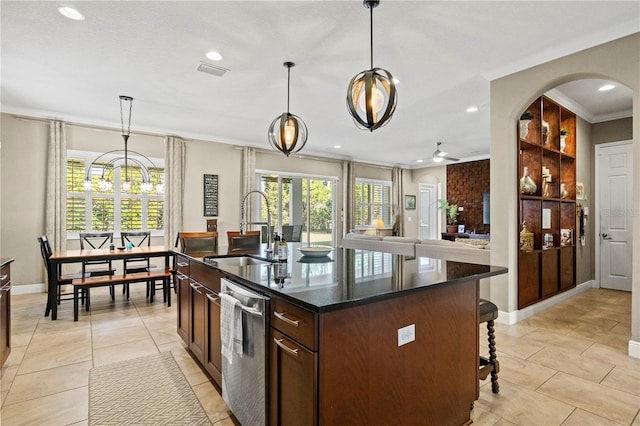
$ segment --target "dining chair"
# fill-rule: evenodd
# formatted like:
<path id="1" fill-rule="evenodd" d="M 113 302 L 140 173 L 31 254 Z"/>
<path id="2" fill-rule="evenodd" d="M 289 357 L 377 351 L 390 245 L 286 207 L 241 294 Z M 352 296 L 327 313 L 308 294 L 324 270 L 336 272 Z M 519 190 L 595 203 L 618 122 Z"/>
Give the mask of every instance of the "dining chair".
<path id="1" fill-rule="evenodd" d="M 227 231 L 228 245 L 227 250 L 228 254 L 237 253 L 259 253 L 261 241 L 260 237 L 261 231 L 247 231 L 241 234 L 239 231 Z"/>
<path id="2" fill-rule="evenodd" d="M 47 279 L 49 283 L 53 278 L 53 274 L 58 274 L 58 285 L 56 289 L 56 297 L 57 303 L 59 306 L 62 300 L 73 300 L 73 292 L 64 292 L 63 287 L 71 284 L 73 278 L 79 278 L 80 274 L 61 275 L 59 270 L 53 272 L 49 258 L 52 256 L 52 250 L 49 241 L 46 235 L 42 236 L 37 238 L 39 243 L 42 257 L 47 274 Z M 81 299 L 84 305 L 85 296 L 88 300 L 89 294 L 89 290 L 87 289 L 81 293 Z M 48 303 L 45 312 L 45 316 L 48 316 L 51 309 Z"/>
<path id="3" fill-rule="evenodd" d="M 81 250 L 90 249 L 107 249 L 113 241 L 113 232 L 93 232 L 89 233 L 79 233 L 80 248 Z M 114 275 L 115 271 L 111 260 L 92 260 L 82 262 L 82 275 L 89 274 L 89 276 L 95 276 Z M 110 286 L 110 291 L 111 299 L 114 300 L 115 298 L 114 286 Z"/>
<path id="4" fill-rule="evenodd" d="M 129 243 L 136 247 L 141 247 L 145 246 L 150 247 L 151 243 L 151 231 L 121 231 L 121 246 L 126 247 Z M 150 257 L 144 256 L 142 257 L 124 259 L 123 262 L 124 273 L 148 272 L 151 267 Z M 151 297 L 151 293 L 155 291 L 155 282 L 149 281 L 147 284 L 146 294 L 147 298 Z M 123 292 L 128 300 L 130 295 L 129 290 L 129 283 L 123 285 Z"/>
<path id="5" fill-rule="evenodd" d="M 211 232 L 179 232 L 176 242 L 176 248 L 179 244 L 182 252 L 186 254 L 199 252 L 204 253 L 217 253 L 218 247 L 218 231 L 213 231 Z"/>

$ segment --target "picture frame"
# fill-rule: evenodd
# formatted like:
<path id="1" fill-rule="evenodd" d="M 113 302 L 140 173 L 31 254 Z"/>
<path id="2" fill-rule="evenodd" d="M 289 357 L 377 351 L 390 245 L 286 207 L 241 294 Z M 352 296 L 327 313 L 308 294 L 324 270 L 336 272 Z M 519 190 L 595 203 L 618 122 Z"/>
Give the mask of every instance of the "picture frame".
<path id="1" fill-rule="evenodd" d="M 203 215 L 206 217 L 218 217 L 218 175 L 210 174 L 203 174 L 203 198 L 204 210 Z"/>
<path id="2" fill-rule="evenodd" d="M 407 210 L 411 210 L 416 209 L 416 196 L 414 195 L 405 195 L 404 198 L 405 209 Z"/>
<path id="3" fill-rule="evenodd" d="M 573 229 L 567 229 L 563 228 L 560 232 L 560 242 L 561 246 L 570 245 L 574 244 L 573 243 Z"/>
<path id="4" fill-rule="evenodd" d="M 585 194 L 584 184 L 581 182 L 576 182 L 575 191 L 576 189 L 576 199 L 580 200 L 584 200 Z"/>
<path id="5" fill-rule="evenodd" d="M 465 226 L 464 224 L 460 224 L 459 223 L 457 232 L 460 233 L 465 233 Z"/>

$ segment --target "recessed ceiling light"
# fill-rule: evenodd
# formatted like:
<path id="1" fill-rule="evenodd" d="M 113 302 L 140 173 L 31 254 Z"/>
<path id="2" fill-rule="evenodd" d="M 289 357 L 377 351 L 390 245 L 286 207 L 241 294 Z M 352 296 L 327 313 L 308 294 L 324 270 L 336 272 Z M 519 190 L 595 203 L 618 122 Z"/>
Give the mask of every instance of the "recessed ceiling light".
<path id="1" fill-rule="evenodd" d="M 340 149 L 341 147 L 341 145 L 334 145 L 333 148 L 336 149 Z"/>
<path id="2" fill-rule="evenodd" d="M 597 90 L 602 91 L 607 91 L 611 90 L 615 88 L 615 85 L 611 84 L 606 84 L 602 86 Z"/>
<path id="3" fill-rule="evenodd" d="M 417 163 L 421 163 L 425 160 L 421 159 L 416 160 Z"/>
<path id="4" fill-rule="evenodd" d="M 478 107 L 474 106 L 472 106 L 468 108 L 467 107 L 466 112 L 476 112 L 478 111 Z"/>
<path id="5" fill-rule="evenodd" d="M 215 51 L 209 51 L 206 55 L 207 58 L 214 61 L 219 61 L 223 58 L 221 54 L 219 52 Z"/>
<path id="6" fill-rule="evenodd" d="M 69 7 L 61 7 L 59 8 L 58 9 L 59 13 L 68 18 L 74 20 L 79 20 L 77 21 L 83 20 L 85 19 L 83 15 L 80 12 L 73 8 Z"/>

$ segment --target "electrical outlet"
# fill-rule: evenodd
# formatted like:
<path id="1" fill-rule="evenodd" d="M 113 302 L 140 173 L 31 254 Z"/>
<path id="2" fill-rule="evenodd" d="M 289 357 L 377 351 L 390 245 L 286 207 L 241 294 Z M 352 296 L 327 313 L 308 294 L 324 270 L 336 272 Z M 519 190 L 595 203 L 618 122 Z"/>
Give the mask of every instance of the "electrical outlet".
<path id="1" fill-rule="evenodd" d="M 411 342 L 415 340 L 415 324 L 411 324 L 411 325 L 398 329 L 398 347 L 403 345 Z"/>

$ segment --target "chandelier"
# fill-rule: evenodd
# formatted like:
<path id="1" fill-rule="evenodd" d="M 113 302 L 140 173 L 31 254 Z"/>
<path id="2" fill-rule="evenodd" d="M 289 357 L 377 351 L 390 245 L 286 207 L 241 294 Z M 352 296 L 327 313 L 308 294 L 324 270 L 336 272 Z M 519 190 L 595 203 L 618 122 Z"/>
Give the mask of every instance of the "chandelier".
<path id="1" fill-rule="evenodd" d="M 155 186 L 157 193 L 161 193 L 165 190 L 161 178 L 160 173 L 155 173 L 155 182 L 152 182 L 154 176 L 145 163 L 149 163 L 152 169 L 158 170 L 155 164 L 147 157 L 137 152 L 128 149 L 128 142 L 130 135 L 131 115 L 133 98 L 129 96 L 119 95 L 120 105 L 121 127 L 121 134 L 124 141 L 124 150 L 113 150 L 104 153 L 92 161 L 86 172 L 84 184 L 84 189 L 89 192 L 92 188 L 92 174 L 93 170 L 101 167 L 100 174 L 100 178 L 97 185 L 100 190 L 104 192 L 109 191 L 113 188 L 113 174 L 114 170 L 120 168 L 122 172 L 121 177 L 121 188 L 123 192 L 127 193 L 131 191 L 133 181 L 130 170 L 130 164 L 133 164 L 133 169 L 139 169 L 141 178 L 140 185 L 141 192 L 150 192 Z M 123 104 L 129 103 L 127 124 L 125 129 L 124 111 Z"/>
<path id="2" fill-rule="evenodd" d="M 276 117 L 272 122 L 268 131 L 268 138 L 269 142 L 274 149 L 283 153 L 287 157 L 292 153 L 300 151 L 306 143 L 308 134 L 306 125 L 301 118 L 289 112 L 290 88 L 290 74 L 291 68 L 296 65 L 292 62 L 286 62 L 282 64 L 288 69 L 287 94 L 287 111 Z"/>
<path id="3" fill-rule="evenodd" d="M 373 66 L 373 9 L 379 5 L 380 0 L 364 0 L 363 5 L 370 10 L 370 69 L 359 73 L 350 81 L 347 92 L 347 107 L 357 127 L 373 131 L 387 124 L 390 120 L 396 108 L 397 94 L 394 79 L 390 72 L 384 69 Z"/>

